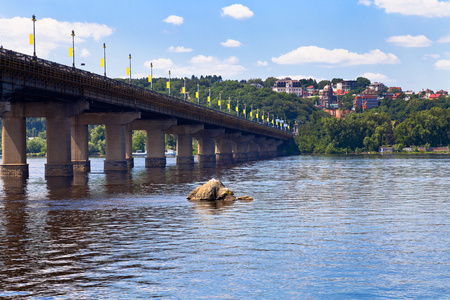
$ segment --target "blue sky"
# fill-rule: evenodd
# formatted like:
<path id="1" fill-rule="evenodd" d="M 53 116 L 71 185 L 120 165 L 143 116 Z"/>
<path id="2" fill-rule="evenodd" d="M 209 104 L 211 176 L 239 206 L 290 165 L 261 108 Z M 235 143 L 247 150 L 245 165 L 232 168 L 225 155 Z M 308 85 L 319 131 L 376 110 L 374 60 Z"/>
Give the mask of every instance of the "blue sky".
<path id="1" fill-rule="evenodd" d="M 29 44 L 29 35 L 32 31 L 31 15 L 36 14 L 36 56 L 68 65 L 73 64 L 68 52 L 71 45 L 71 29 L 75 30 L 76 66 L 103 75 L 100 60 L 103 56 L 102 44 L 106 42 L 107 72 L 108 77 L 125 77 L 129 63 L 128 54 L 132 54 L 132 77 L 143 77 L 150 74 L 149 63 L 153 63 L 153 77 L 167 77 L 169 69 L 173 77 L 219 75 L 226 79 L 242 79 L 275 77 L 314 78 L 318 80 L 335 78 L 354 79 L 361 76 L 393 86 L 399 86 L 406 90 L 419 91 L 426 88 L 450 90 L 450 1 L 426 0 L 347 0 L 339 1 L 321 0 L 309 1 L 297 0 L 275 1 L 257 0 L 235 1 L 137 0 L 131 1 L 105 0 L 77 1 L 45 0 L 0 0 L 0 43 L 3 47 L 32 55 L 33 46 Z"/>

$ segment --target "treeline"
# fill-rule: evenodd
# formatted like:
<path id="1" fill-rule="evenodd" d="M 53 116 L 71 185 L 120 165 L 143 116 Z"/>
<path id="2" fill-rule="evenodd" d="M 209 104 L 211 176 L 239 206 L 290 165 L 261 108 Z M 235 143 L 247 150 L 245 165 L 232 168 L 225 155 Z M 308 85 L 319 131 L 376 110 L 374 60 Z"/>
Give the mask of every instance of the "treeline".
<path id="1" fill-rule="evenodd" d="M 361 114 L 357 113 L 347 115 L 346 119 L 341 119 L 317 113 L 313 114 L 311 122 L 299 127 L 299 135 L 294 138 L 301 153 L 325 153 L 329 154 L 371 151 L 378 151 L 379 146 L 389 146 L 396 145 L 396 150 L 400 151 L 405 146 L 446 146 L 450 144 L 450 108 L 433 107 L 434 108 L 413 113 L 402 122 L 398 121 L 393 122 L 387 113 L 383 112 L 369 111 Z"/>

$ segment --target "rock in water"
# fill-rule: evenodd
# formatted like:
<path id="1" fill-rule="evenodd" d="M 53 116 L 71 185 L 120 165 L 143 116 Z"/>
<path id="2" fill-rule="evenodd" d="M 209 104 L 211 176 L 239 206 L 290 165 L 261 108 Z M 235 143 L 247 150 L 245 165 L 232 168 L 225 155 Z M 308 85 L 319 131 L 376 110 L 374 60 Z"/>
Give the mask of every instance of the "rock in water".
<path id="1" fill-rule="evenodd" d="M 221 181 L 216 179 L 212 179 L 203 185 L 194 189 L 187 197 L 188 200 L 197 201 L 203 201 L 201 200 L 210 201 L 220 200 L 227 201 L 235 201 L 236 199 L 233 192 L 229 189 L 225 187 Z"/>
<path id="2" fill-rule="evenodd" d="M 254 199 L 252 197 L 248 196 L 241 196 L 237 198 L 237 200 L 244 201 L 253 201 Z"/>

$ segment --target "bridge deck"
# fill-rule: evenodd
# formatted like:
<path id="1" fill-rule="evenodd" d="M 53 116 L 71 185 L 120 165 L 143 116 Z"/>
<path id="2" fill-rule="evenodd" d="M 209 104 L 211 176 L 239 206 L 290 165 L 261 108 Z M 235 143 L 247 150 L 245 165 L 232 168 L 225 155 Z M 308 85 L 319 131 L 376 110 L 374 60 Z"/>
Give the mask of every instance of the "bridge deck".
<path id="1" fill-rule="evenodd" d="M 187 123 L 203 123 L 207 127 L 220 127 L 252 134 L 285 140 L 292 138 L 292 133 L 288 132 L 234 116 L 229 114 L 208 108 L 173 97 L 165 95 L 93 73 L 59 64 L 1 48 L 0 53 L 0 91 L 2 95 L 2 100 L 25 98 L 30 99 L 37 94 L 46 94 L 53 98 L 56 93 L 58 98 L 68 101 L 75 99 L 83 99 L 88 101 L 98 110 L 106 109 L 120 111 L 141 111 L 144 118 L 175 118 Z"/>

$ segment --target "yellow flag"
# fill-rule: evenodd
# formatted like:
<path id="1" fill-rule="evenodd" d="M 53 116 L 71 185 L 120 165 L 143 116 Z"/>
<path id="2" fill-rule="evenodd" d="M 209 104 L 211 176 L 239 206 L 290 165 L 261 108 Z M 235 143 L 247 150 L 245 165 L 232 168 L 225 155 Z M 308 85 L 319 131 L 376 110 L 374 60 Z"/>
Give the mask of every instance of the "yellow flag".
<path id="1" fill-rule="evenodd" d="M 101 67 L 104 67 L 104 59 L 102 57 L 101 62 Z"/>
<path id="2" fill-rule="evenodd" d="M 33 34 L 30 34 L 29 37 L 29 41 L 31 46 L 33 43 Z"/>
<path id="3" fill-rule="evenodd" d="M 256 117 L 257 120 L 259 117 L 257 112 Z"/>
<path id="4" fill-rule="evenodd" d="M 238 112 L 238 106 L 236 106 L 236 112 Z"/>
<path id="5" fill-rule="evenodd" d="M 267 122 L 269 122 L 269 118 L 267 118 Z"/>
<path id="6" fill-rule="evenodd" d="M 227 109 L 230 109 L 230 103 L 227 104 Z"/>
<path id="7" fill-rule="evenodd" d="M 243 112 L 244 116 L 246 114 L 246 110 L 244 108 Z"/>
<path id="8" fill-rule="evenodd" d="M 72 57 L 73 57 L 73 49 L 71 46 L 69 49 L 69 56 Z"/>
<path id="9" fill-rule="evenodd" d="M 185 88 L 183 86 L 182 88 L 182 92 L 184 95 L 185 91 Z"/>
<path id="10" fill-rule="evenodd" d="M 250 113 L 250 117 L 252 117 L 252 110 Z"/>
<path id="11" fill-rule="evenodd" d="M 197 91 L 195 95 L 196 95 L 196 98 L 199 98 L 199 93 Z"/>
<path id="12" fill-rule="evenodd" d="M 220 106 L 221 105 L 221 101 L 219 99 L 218 101 L 218 105 Z"/>
<path id="13" fill-rule="evenodd" d="M 170 82 L 166 82 L 166 86 L 168 90 L 170 86 Z"/>
<path id="14" fill-rule="evenodd" d="M 210 100 L 210 96 L 207 97 L 207 101 L 209 104 Z"/>
<path id="15" fill-rule="evenodd" d="M 148 82 L 151 82 L 151 75 L 148 75 Z"/>
<path id="16" fill-rule="evenodd" d="M 131 68 L 127 67 L 127 75 L 130 75 L 130 69 Z"/>

